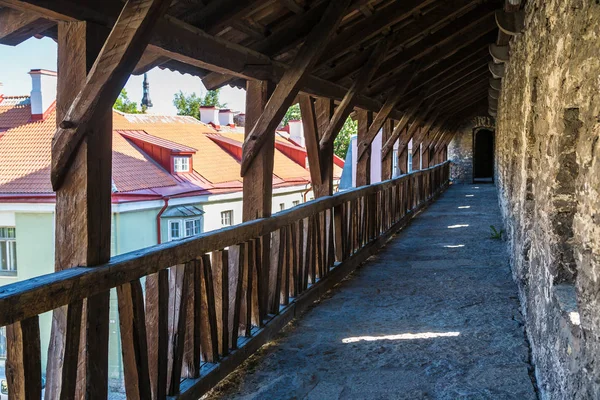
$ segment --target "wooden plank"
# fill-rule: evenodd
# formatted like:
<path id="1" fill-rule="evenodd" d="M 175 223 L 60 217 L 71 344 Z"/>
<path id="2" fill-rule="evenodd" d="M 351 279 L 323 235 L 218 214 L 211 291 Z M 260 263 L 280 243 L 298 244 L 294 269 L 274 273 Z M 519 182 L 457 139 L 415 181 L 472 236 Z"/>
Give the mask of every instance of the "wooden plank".
<path id="1" fill-rule="evenodd" d="M 320 187 L 323 183 L 323 179 L 321 169 L 321 154 L 319 146 L 319 134 L 314 102 L 310 96 L 305 94 L 300 94 L 298 97 L 301 114 L 301 118 L 303 126 L 303 131 L 308 160 L 310 168 L 309 169 L 311 176 L 311 182 L 316 199 L 318 197 L 315 192 L 319 192 L 319 190 L 314 187 Z"/>
<path id="2" fill-rule="evenodd" d="M 56 24 L 55 22 L 42 18 L 35 14 L 12 9 L 13 8 L 0 8 L 0 44 L 14 46 L 19 44 L 33 36 L 50 28 Z"/>
<path id="3" fill-rule="evenodd" d="M 79 365 L 79 351 L 82 323 L 82 313 L 83 301 L 77 301 L 69 305 L 67 309 L 66 329 L 64 355 L 62 370 L 62 386 L 60 389 L 60 399 L 65 400 L 75 398 L 76 393 L 77 375 L 77 369 Z"/>
<path id="4" fill-rule="evenodd" d="M 170 0 L 129 0 L 125 5 L 117 21 L 89 73 L 88 79 L 64 116 L 54 137 L 52 147 L 51 181 L 55 191 L 61 187 L 78 148 L 84 136 L 94 129 L 93 118 L 97 110 L 103 110 L 112 107 L 121 90 L 145 49 L 151 34 L 153 27 L 169 6 Z"/>
<path id="5" fill-rule="evenodd" d="M 320 22 L 307 37 L 304 44 L 298 52 L 292 63 L 293 67 L 285 72 L 270 98 L 263 112 L 251 131 L 244 143 L 241 175 L 245 176 L 247 170 L 268 137 L 267 133 L 275 130 L 301 88 L 303 79 L 309 74 L 312 67 L 324 50 L 325 46 L 340 23 L 345 10 L 350 0 L 341 0 L 330 3 Z"/>
<path id="6" fill-rule="evenodd" d="M 200 323 L 201 319 L 200 313 L 202 308 L 200 297 L 201 289 L 199 264 L 198 260 L 192 260 L 188 278 L 186 282 L 183 283 L 187 285 L 187 297 L 183 300 L 187 302 L 186 307 L 186 321 L 183 360 L 183 369 L 182 376 L 186 378 L 196 378 L 200 375 L 201 358 L 200 360 L 201 350 L 201 327 Z"/>
<path id="7" fill-rule="evenodd" d="M 425 97 L 425 92 L 418 96 L 414 103 L 406 112 L 398 122 L 393 131 L 390 137 L 382 146 L 382 158 L 386 158 L 385 157 L 393 148 L 395 143 L 399 138 L 401 134 L 407 126 L 410 120 L 412 120 L 423 102 Z M 401 146 L 399 146 L 399 151 L 401 151 Z"/>
<path id="8" fill-rule="evenodd" d="M 127 398 L 132 399 L 149 399 L 152 397 L 150 380 L 149 376 L 148 353 L 144 307 L 144 299 L 141 285 L 138 279 L 133 282 L 117 287 L 118 304 L 120 325 L 121 344 L 125 387 Z"/>
<path id="9" fill-rule="evenodd" d="M 365 154 L 362 158 L 357 160 L 356 169 L 356 185 L 357 187 L 371 184 L 370 183 L 371 168 L 371 147 L 369 142 Z M 362 143 L 366 143 L 365 138 L 372 123 L 373 117 L 372 113 L 364 110 L 358 110 L 356 114 L 358 123 L 357 142 Z"/>
<path id="10" fill-rule="evenodd" d="M 167 389 L 168 342 L 169 344 L 168 321 L 169 289 L 169 272 L 166 268 L 146 277 L 145 287 L 146 289 L 146 309 L 145 307 L 147 341 L 150 345 L 148 348 L 148 367 L 152 392 L 152 399 L 154 400 L 166 398 Z"/>
<path id="11" fill-rule="evenodd" d="M 240 331 L 240 320 L 242 317 L 242 303 L 245 292 L 243 291 L 244 273 L 247 269 L 246 259 L 247 243 L 243 243 L 238 246 L 237 262 L 233 264 L 233 268 L 237 270 L 235 274 L 230 273 L 231 282 L 234 282 L 234 291 L 230 290 L 230 296 L 232 293 L 234 298 L 230 297 L 230 303 L 232 310 L 230 310 L 231 320 L 230 332 L 231 336 L 231 349 L 238 349 L 238 338 Z"/>
<path id="12" fill-rule="evenodd" d="M 357 94 L 363 91 L 368 84 L 383 58 L 387 50 L 388 42 L 387 38 L 380 41 L 372 51 L 367 61 L 362 67 L 356 79 L 336 109 L 330 122 L 322 135 L 320 142 L 321 149 L 328 147 L 334 140 L 350 114 L 353 110 Z"/>
<path id="13" fill-rule="evenodd" d="M 6 331 L 7 346 L 6 377 L 9 395 L 8 399 L 39 400 L 41 396 L 42 385 L 41 366 L 41 356 L 39 322 L 39 318 L 35 316 L 7 326 Z"/>
<path id="14" fill-rule="evenodd" d="M 173 329 L 171 333 L 171 351 L 169 355 L 170 374 L 169 379 L 168 395 L 174 395 L 179 392 L 182 373 L 183 358 L 185 343 L 186 322 L 188 301 L 187 300 L 189 287 L 188 283 L 192 276 L 192 272 L 194 268 L 194 263 L 189 263 L 172 267 L 171 277 L 173 288 L 170 294 L 170 300 L 173 304 L 172 312 L 173 324 Z"/>
<path id="15" fill-rule="evenodd" d="M 213 276 L 211 264 L 210 255 L 204 254 L 201 258 L 202 279 L 201 284 L 202 297 L 201 322 L 202 333 L 201 340 L 201 346 L 204 361 L 215 363 L 219 358 L 219 347 L 217 321 L 217 317 L 215 305 L 215 293 L 213 283 Z"/>
<path id="16" fill-rule="evenodd" d="M 392 169 L 393 163 L 392 157 L 394 152 L 391 152 L 381 159 L 382 166 L 381 167 L 381 181 L 387 180 L 392 178 L 393 173 Z M 383 123 L 382 130 L 382 143 L 385 143 L 391 136 L 394 128 L 394 124 L 393 120 L 388 120 Z"/>

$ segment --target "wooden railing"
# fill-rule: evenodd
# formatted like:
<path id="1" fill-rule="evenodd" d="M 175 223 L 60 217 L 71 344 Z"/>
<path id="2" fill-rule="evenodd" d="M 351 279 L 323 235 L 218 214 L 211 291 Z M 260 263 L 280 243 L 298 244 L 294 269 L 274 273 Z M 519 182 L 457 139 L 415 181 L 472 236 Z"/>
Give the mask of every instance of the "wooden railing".
<path id="1" fill-rule="evenodd" d="M 61 398 L 74 398 L 78 358 L 80 354 L 78 343 L 82 315 L 70 310 L 80 310 L 86 298 L 117 288 L 125 388 L 128 398 L 160 398 L 196 399 L 209 390 L 303 310 L 370 256 L 448 185 L 450 164 L 446 163 L 380 183 L 351 190 L 310 202 L 279 213 L 275 216 L 114 257 L 108 264 L 94 267 L 77 267 L 0 287 L 0 326 L 7 325 L 8 341 L 7 377 L 10 397 L 39 399 L 41 388 L 41 353 L 38 315 L 68 305 L 66 336 L 63 362 Z"/>

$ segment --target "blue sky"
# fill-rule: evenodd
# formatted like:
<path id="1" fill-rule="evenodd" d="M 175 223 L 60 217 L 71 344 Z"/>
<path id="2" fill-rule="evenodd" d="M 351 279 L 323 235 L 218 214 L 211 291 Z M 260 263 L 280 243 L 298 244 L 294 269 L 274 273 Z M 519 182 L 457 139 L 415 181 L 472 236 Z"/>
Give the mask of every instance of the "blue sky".
<path id="1" fill-rule="evenodd" d="M 8 95 L 24 95 L 29 94 L 31 87 L 31 79 L 27 73 L 32 69 L 46 69 L 56 71 L 57 66 L 56 43 L 51 39 L 47 38 L 39 39 L 32 38 L 15 47 L 0 45 L 0 81 L 3 85 L 0 89 L 0 93 Z M 158 68 L 154 68 L 148 74 L 151 98 L 154 106 L 151 110 L 152 113 L 173 115 L 177 112 L 172 103 L 174 94 L 181 90 L 186 93 L 194 92 L 201 94 L 205 93 L 205 89 L 200 79 L 196 77 Z M 243 112 L 245 107 L 245 91 L 227 86 L 221 90 L 220 100 L 234 110 Z M 139 103 L 142 96 L 142 76 L 131 76 L 125 87 L 130 99 Z"/>

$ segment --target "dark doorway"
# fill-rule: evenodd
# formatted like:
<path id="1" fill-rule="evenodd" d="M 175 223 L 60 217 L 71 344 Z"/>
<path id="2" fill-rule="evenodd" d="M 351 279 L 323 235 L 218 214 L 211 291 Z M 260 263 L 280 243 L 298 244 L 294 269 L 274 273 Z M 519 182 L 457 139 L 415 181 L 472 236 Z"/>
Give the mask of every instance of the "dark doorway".
<path id="1" fill-rule="evenodd" d="M 493 183 L 494 165 L 494 132 L 486 129 L 482 129 L 474 131 L 473 144 L 473 182 L 488 182 Z"/>

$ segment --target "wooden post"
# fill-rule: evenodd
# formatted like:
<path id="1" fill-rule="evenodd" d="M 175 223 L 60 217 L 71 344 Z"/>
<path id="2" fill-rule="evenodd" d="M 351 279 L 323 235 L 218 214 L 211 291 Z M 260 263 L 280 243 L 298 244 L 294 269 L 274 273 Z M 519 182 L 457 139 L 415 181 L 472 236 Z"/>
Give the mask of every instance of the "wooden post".
<path id="1" fill-rule="evenodd" d="M 398 163 L 399 174 L 402 175 L 408 173 L 408 151 L 406 147 L 404 149 L 400 151 L 400 148 L 398 151 L 398 160 L 397 165 Z"/>
<path id="2" fill-rule="evenodd" d="M 420 170 L 421 168 L 420 162 L 421 160 L 421 147 L 420 142 L 418 145 L 417 143 L 416 148 L 411 149 L 413 153 L 412 156 L 412 167 L 413 171 Z"/>
<path id="3" fill-rule="evenodd" d="M 112 110 L 109 106 L 106 110 L 98 110 L 93 122 L 94 134 L 87 136 L 78 149 L 63 184 L 56 193 L 55 270 L 60 270 L 80 265 L 89 266 L 105 263 L 110 259 L 112 152 Z M 87 299 L 83 308 L 81 341 L 79 358 L 65 352 L 65 348 L 76 349 L 70 341 L 79 341 L 79 335 L 67 335 L 67 312 L 71 315 L 80 314 L 82 310 L 68 310 L 66 306 L 54 311 L 48 360 L 46 398 L 59 398 L 63 381 L 78 382 L 76 398 L 88 394 L 92 398 L 107 398 L 109 317 L 109 291 Z M 58 32 L 58 62 L 57 121 L 61 121 L 77 95 L 86 82 L 87 75 L 102 47 L 108 31 L 88 22 L 60 22 Z M 64 393 L 68 399 L 76 393 Z M 64 385 L 70 387 L 74 391 L 75 385 Z M 95 345 L 86 346 L 86 341 Z"/>
<path id="4" fill-rule="evenodd" d="M 357 161 L 356 169 L 356 187 L 358 187 L 370 184 L 371 164 L 371 144 L 365 147 L 367 148 L 363 157 Z M 373 119 L 373 113 L 359 108 L 356 112 L 358 122 L 357 143 L 365 142 L 364 138 L 367 134 Z"/>
<path id="5" fill-rule="evenodd" d="M 243 178 L 243 206 L 242 218 L 244 222 L 256 219 L 270 217 L 272 213 L 272 187 L 274 156 L 275 130 L 263 133 L 268 136 L 259 153 L 254 157 Z M 258 295 L 258 310 L 253 319 L 261 325 L 267 314 L 268 289 L 270 260 L 270 235 L 266 235 L 260 240 L 258 245 L 260 249 L 255 256 L 261 262 L 256 264 L 257 272 L 257 280 L 253 281 L 252 291 Z M 247 81 L 245 137 L 248 137 L 256 123 L 262 114 L 267 103 L 274 90 L 274 85 L 267 81 Z"/>
<path id="6" fill-rule="evenodd" d="M 382 158 L 382 165 L 381 169 L 382 177 L 381 176 L 382 181 L 386 180 L 391 179 L 394 171 L 392 170 L 393 164 L 393 151 L 385 154 Z M 393 120 L 387 120 L 383 125 L 383 130 L 382 143 L 384 143 L 390 138 L 394 128 L 394 124 Z"/>
<path id="7" fill-rule="evenodd" d="M 320 147 L 321 177 L 321 184 L 318 188 L 313 187 L 315 198 L 319 198 L 325 196 L 329 196 L 333 194 L 333 171 L 334 141 L 332 140 L 324 146 Z M 326 130 L 334 114 L 334 104 L 333 100 L 325 98 L 317 98 L 314 105 L 315 109 L 316 123 L 319 134 L 319 141 L 321 141 Z M 336 136 L 339 132 L 335 132 Z"/>

